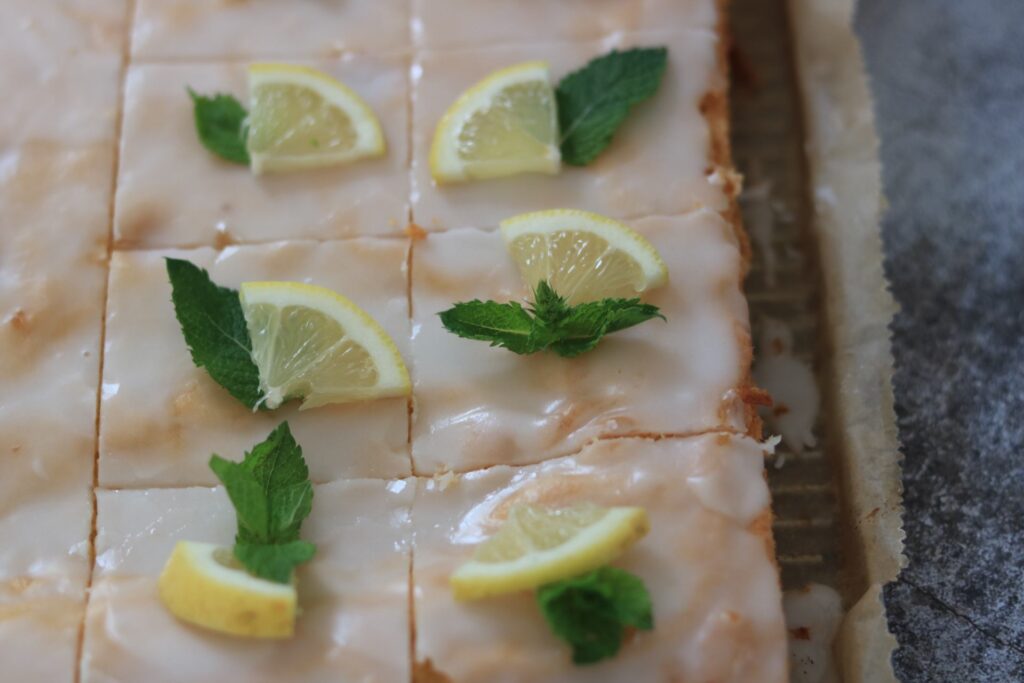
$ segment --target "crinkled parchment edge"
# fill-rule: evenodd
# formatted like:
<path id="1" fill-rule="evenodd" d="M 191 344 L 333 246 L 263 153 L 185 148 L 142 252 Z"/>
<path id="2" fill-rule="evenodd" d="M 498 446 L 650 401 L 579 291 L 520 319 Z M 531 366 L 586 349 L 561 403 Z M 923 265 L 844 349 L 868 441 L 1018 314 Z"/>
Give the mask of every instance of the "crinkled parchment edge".
<path id="1" fill-rule="evenodd" d="M 826 408 L 837 455 L 842 530 L 840 590 L 848 609 L 835 645 L 845 683 L 896 681 L 890 662 L 896 643 L 887 626 L 880 588 L 894 579 L 904 564 L 900 457 L 891 381 L 893 370 L 889 325 L 897 309 L 885 281 L 879 223 L 883 204 L 881 173 L 871 95 L 858 42 L 851 29 L 855 0 L 789 0 L 798 78 L 802 93 L 814 228 L 825 287 L 824 308 L 829 347 Z"/>

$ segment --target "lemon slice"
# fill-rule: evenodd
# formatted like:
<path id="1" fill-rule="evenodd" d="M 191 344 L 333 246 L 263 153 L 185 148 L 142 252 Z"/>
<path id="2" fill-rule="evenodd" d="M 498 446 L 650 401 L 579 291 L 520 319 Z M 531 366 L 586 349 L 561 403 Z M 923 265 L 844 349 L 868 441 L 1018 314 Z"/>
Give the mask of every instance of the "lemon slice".
<path id="1" fill-rule="evenodd" d="M 181 620 L 223 633 L 258 638 L 285 638 L 293 635 L 296 612 L 296 591 L 294 585 L 277 583 L 252 576 L 241 567 L 229 548 L 205 543 L 178 541 L 159 578 L 158 588 L 161 599 L 170 612 Z"/>
<path id="2" fill-rule="evenodd" d="M 431 148 L 430 167 L 434 179 L 439 182 L 451 182 L 498 177 L 530 172 L 553 174 L 558 172 L 560 164 L 556 102 L 550 79 L 548 65 L 543 62 L 528 62 L 494 72 L 462 94 L 445 113 L 438 125 Z"/>
<path id="3" fill-rule="evenodd" d="M 582 504 L 570 508 L 554 509 L 528 505 L 512 506 L 506 521 L 497 533 L 477 548 L 472 560 L 461 566 L 450 578 L 455 597 L 461 600 L 477 599 L 534 588 L 558 580 L 575 576 L 608 564 L 649 531 L 649 522 L 645 509 L 637 507 L 618 507 L 606 508 L 591 504 Z"/>
<path id="4" fill-rule="evenodd" d="M 667 267 L 656 250 L 644 237 L 617 221 L 585 211 L 564 209 L 542 211 L 518 215 L 501 222 L 500 228 L 507 247 L 517 264 L 524 282 L 534 288 L 540 280 L 546 279 L 553 289 L 572 304 L 612 297 L 632 298 L 647 290 L 661 286 L 668 281 Z"/>
<path id="5" fill-rule="evenodd" d="M 409 394 L 410 388 L 409 374 L 395 344 L 377 322 L 350 300 L 322 287 L 292 282 L 250 282 L 241 285 L 240 299 L 252 343 L 252 357 L 259 370 L 263 401 L 271 409 L 292 398 L 303 398 L 302 408 Z"/>
<path id="6" fill-rule="evenodd" d="M 357 94 L 340 82 L 314 69 L 296 65 L 267 63 L 250 65 L 249 70 L 250 112 L 247 144 L 253 172 L 285 171 L 346 163 L 362 158 L 384 155 L 386 147 L 381 127 L 373 111 Z"/>

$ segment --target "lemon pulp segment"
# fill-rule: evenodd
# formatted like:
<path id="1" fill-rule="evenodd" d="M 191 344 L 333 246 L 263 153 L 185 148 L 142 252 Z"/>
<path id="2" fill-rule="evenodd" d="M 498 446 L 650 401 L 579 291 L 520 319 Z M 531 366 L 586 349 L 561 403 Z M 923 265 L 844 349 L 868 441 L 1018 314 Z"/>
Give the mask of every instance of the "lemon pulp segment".
<path id="1" fill-rule="evenodd" d="M 553 509 L 529 505 L 518 505 L 510 508 L 505 522 L 497 533 L 478 547 L 472 559 L 457 570 L 450 579 L 456 598 L 462 600 L 476 599 L 534 588 L 558 580 L 575 576 L 608 564 L 646 534 L 650 527 L 646 511 L 638 507 L 618 507 L 606 508 L 592 504 L 581 504 L 569 508 Z"/>
<path id="2" fill-rule="evenodd" d="M 552 288 L 572 304 L 611 297 L 632 298 L 647 290 L 663 285 L 668 279 L 667 269 L 656 249 L 642 236 L 621 223 L 590 212 L 566 209 L 526 213 L 501 222 L 501 231 L 507 247 L 518 266 L 525 284 L 533 288 L 541 280 L 547 280 Z"/>
<path id="3" fill-rule="evenodd" d="M 408 371 L 395 344 L 377 322 L 350 300 L 322 287 L 292 282 L 251 282 L 241 285 L 240 298 L 252 344 L 252 357 L 259 370 L 263 400 L 268 407 L 274 408 L 290 398 L 303 398 L 302 408 L 409 394 L 410 386 Z"/>
<path id="4" fill-rule="evenodd" d="M 552 174 L 558 172 L 560 164 L 556 102 L 547 64 L 543 62 L 528 62 L 494 72 L 461 95 L 446 112 L 438 125 L 431 147 L 430 166 L 434 179 L 439 182 L 451 182 L 498 177 L 531 172 Z"/>
<path id="5" fill-rule="evenodd" d="M 249 70 L 250 108 L 247 143 L 253 170 L 258 173 L 269 171 L 284 171 L 346 163 L 362 158 L 382 155 L 386 148 L 380 124 L 369 105 L 345 85 L 325 74 L 307 67 L 284 64 L 253 64 Z"/>

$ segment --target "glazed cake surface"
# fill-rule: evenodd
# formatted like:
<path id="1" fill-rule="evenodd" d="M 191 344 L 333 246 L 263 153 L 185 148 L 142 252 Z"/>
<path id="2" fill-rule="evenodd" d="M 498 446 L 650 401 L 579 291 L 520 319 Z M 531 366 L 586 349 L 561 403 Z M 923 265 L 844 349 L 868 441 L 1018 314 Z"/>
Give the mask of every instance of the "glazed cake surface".
<path id="1" fill-rule="evenodd" d="M 739 390 L 745 384 L 749 350 L 746 304 L 740 290 L 742 259 L 730 225 L 715 211 L 701 210 L 677 217 L 651 217 L 629 223 L 661 252 L 670 272 L 668 284 L 644 298 L 661 309 L 667 321 L 656 320 L 606 338 L 594 351 L 569 360 L 545 353 L 523 357 L 476 341 L 458 339 L 444 329 L 437 314 L 458 300 L 525 300 L 530 297 L 497 231 L 457 230 L 429 235 L 413 244 L 412 345 L 415 410 L 412 429 L 412 453 L 416 474 L 471 470 L 502 464 L 525 464 L 572 452 L 594 438 L 630 434 L 697 433 L 713 430 L 744 432 L 749 426 Z"/>
<path id="2" fill-rule="evenodd" d="M 14 681 L 70 681 L 89 573 L 97 381 L 101 352 L 100 347 L 112 150 L 96 145 L 75 147 L 50 140 L 38 140 L 0 152 L 0 527 L 0 669 Z"/>
<path id="3" fill-rule="evenodd" d="M 495 681 L 693 681 L 782 683 L 786 678 L 785 628 L 779 606 L 779 592 L 768 523 L 769 494 L 763 475 L 763 450 L 749 438 L 717 434 L 685 439 L 615 439 L 588 445 L 575 455 L 523 468 L 497 467 L 444 480 L 421 480 L 414 505 L 414 582 L 417 668 L 427 680 L 474 682 Z M 533 596 L 516 595 L 462 604 L 453 598 L 448 579 L 452 572 L 471 557 L 474 546 L 495 532 L 513 505 L 528 504 L 564 507 L 583 502 L 644 506 L 650 518 L 652 532 L 613 564 L 643 579 L 654 605 L 654 630 L 634 633 L 616 657 L 587 667 L 575 667 L 566 656 L 564 645 L 552 638 Z"/>
<path id="4" fill-rule="evenodd" d="M 413 481 L 349 480 L 314 487 L 314 511 L 304 526 L 303 536 L 317 545 L 316 558 L 299 570 L 301 617 L 297 620 L 295 637 L 279 641 L 250 640 L 209 633 L 174 619 L 160 601 L 157 592 L 157 576 L 177 540 L 223 543 L 234 535 L 234 512 L 223 488 L 201 488 L 101 491 L 98 496 L 96 567 L 86 621 L 82 680 L 117 683 L 245 680 L 259 682 L 408 681 L 409 644 L 407 623 L 410 527 Z"/>
<path id="5" fill-rule="evenodd" d="M 750 400 L 748 311 L 742 292 L 746 247 L 732 208 L 737 187 L 728 157 L 724 34 L 719 0 L 492 0 L 296 0 L 54 0 L 0 5 L 0 85 L 8 97 L 0 119 L 0 671 L 0 678 L 48 683 L 277 681 L 467 683 L 479 681 L 783 681 L 786 667 L 781 598 L 772 556 L 769 503 Z M 194 366 L 174 314 L 164 260 L 168 256 L 190 260 L 227 288 L 256 280 L 291 280 L 329 287 L 367 310 L 394 340 L 414 380 L 411 397 L 298 411 L 296 405 L 253 413 Z M 584 209 L 619 219 L 652 241 L 669 268 L 669 285 L 643 295 L 667 317 L 615 334 L 578 359 L 518 355 L 444 332 L 436 313 L 469 298 L 523 301 L 528 295 L 496 228 L 505 217 L 548 208 Z M 593 667 L 573 667 L 568 646 L 548 631 L 530 594 L 461 605 L 453 600 L 447 577 L 498 524 L 512 500 L 559 504 L 644 505 L 652 519 L 652 532 L 616 564 L 642 577 L 654 600 L 655 630 L 632 635 L 616 657 Z M 565 166 L 557 176 L 525 176 L 461 185 L 436 185 L 426 159 L 438 120 L 457 96 L 493 70 L 536 59 L 549 62 L 553 82 L 611 49 L 666 45 L 668 67 L 658 94 L 634 109 L 605 152 L 587 167 Z M 318 546 L 316 557 L 297 571 L 301 613 L 294 638 L 281 642 L 246 641 L 204 631 L 174 619 L 156 595 L 157 576 L 177 540 L 232 544 L 235 514 L 207 463 L 212 453 L 237 461 L 284 419 L 303 448 L 316 493 L 302 535 Z M 227 93 L 247 102 L 247 65 L 268 60 L 313 66 L 344 82 L 367 101 L 380 120 L 388 147 L 384 157 L 335 168 L 258 176 L 209 154 L 197 141 L 188 87 L 205 94 Z"/>
<path id="6" fill-rule="evenodd" d="M 412 36 L 415 45 L 429 49 L 514 44 L 533 44 L 547 41 L 579 42 L 602 38 L 622 32 L 677 27 L 692 30 L 714 30 L 718 20 L 715 3 L 704 0 L 635 0 L 628 2 L 617 0 L 564 0 L 554 3 L 543 0 L 493 0 L 485 4 L 468 0 L 413 0 Z"/>
<path id="7" fill-rule="evenodd" d="M 100 431 L 99 479 L 101 486 L 120 487 L 216 485 L 217 481 L 207 463 L 212 452 L 236 460 L 284 420 L 288 420 L 307 461 L 313 482 L 325 482 L 354 477 L 398 478 L 412 472 L 408 452 L 408 400 L 403 397 L 328 406 L 302 412 L 293 404 L 276 411 L 253 411 L 237 401 L 192 362 L 170 302 L 171 291 L 164 260 L 167 256 L 185 259 L 207 270 L 220 286 L 236 287 L 244 281 L 277 280 L 309 282 L 344 294 L 374 317 L 408 357 L 407 244 L 400 240 L 358 239 L 336 242 L 295 241 L 227 248 L 218 252 L 210 248 L 167 252 L 145 251 L 115 253 L 111 263 Z"/>
<path id="8" fill-rule="evenodd" d="M 57 2 L 5 2 L 0 5 L 0 52 L 5 67 L 0 71 L 0 91 L 8 94 L 0 111 L 0 147 L 5 149 L 28 142 L 43 140 L 75 146 L 97 143 L 115 144 L 123 37 L 128 23 L 127 0 L 61 0 Z"/>
<path id="9" fill-rule="evenodd" d="M 503 218 L 525 212 L 553 208 L 581 208 L 622 220 L 655 215 L 677 215 L 702 207 L 724 210 L 730 200 L 714 172 L 709 153 L 711 139 L 701 104 L 706 92 L 723 88 L 717 69 L 716 35 L 711 32 L 679 29 L 610 34 L 604 39 L 581 42 L 544 42 L 528 45 L 484 46 L 454 50 L 423 50 L 413 64 L 412 204 L 414 221 L 426 230 L 472 227 L 494 229 Z M 618 131 L 609 147 L 587 167 L 565 166 L 557 176 L 524 175 L 478 183 L 438 185 L 431 180 L 428 159 L 433 132 L 445 110 L 465 88 L 497 69 L 533 60 L 548 61 L 554 82 L 596 57 L 615 49 L 656 45 L 668 46 L 668 64 L 664 81 L 656 97 L 632 113 L 630 124 Z"/>
<path id="10" fill-rule="evenodd" d="M 365 161 L 357 165 L 256 177 L 245 167 L 216 158 L 196 142 L 191 101 L 183 95 L 188 87 L 200 93 L 231 93 L 245 102 L 247 62 L 142 64 L 130 67 L 126 76 L 120 166 L 115 207 L 114 238 L 119 248 L 179 247 L 303 239 L 332 239 L 364 235 L 401 235 L 407 225 L 409 184 L 406 143 L 408 82 L 406 61 L 401 57 L 348 55 L 327 61 L 301 62 L 338 78 L 357 91 L 378 114 L 389 147 L 387 156 Z"/>
<path id="11" fill-rule="evenodd" d="M 131 40 L 133 58 L 138 61 L 229 58 L 238 59 L 293 59 L 325 57 L 349 51 L 382 53 L 407 50 L 410 43 L 410 10 L 408 0 L 307 0 L 286 5 L 270 0 L 138 0 Z"/>

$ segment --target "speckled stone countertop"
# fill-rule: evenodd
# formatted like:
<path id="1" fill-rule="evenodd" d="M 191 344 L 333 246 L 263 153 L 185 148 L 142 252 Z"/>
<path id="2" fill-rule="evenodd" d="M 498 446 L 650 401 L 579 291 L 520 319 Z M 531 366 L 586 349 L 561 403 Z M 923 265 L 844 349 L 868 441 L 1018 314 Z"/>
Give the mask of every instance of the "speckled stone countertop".
<path id="1" fill-rule="evenodd" d="M 885 594 L 892 628 L 901 645 L 893 660 L 902 681 L 1024 681 L 1024 3 L 1019 0 L 861 0 L 856 25 L 873 83 L 889 210 L 882 226 L 892 291 L 902 308 L 893 325 L 897 411 L 903 444 L 908 567 Z"/>

